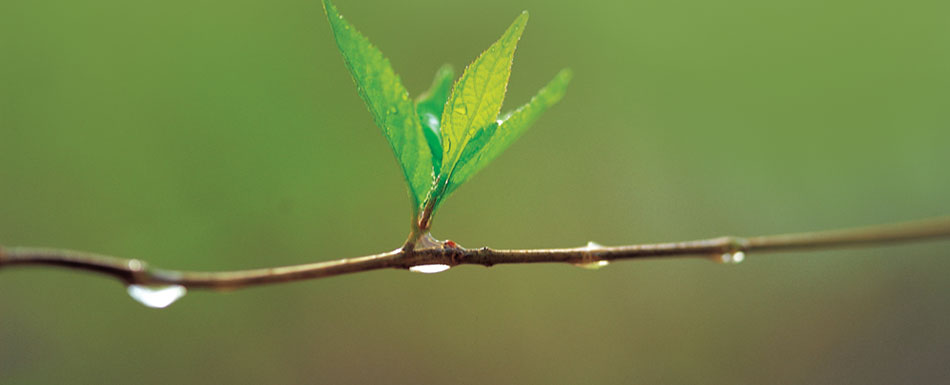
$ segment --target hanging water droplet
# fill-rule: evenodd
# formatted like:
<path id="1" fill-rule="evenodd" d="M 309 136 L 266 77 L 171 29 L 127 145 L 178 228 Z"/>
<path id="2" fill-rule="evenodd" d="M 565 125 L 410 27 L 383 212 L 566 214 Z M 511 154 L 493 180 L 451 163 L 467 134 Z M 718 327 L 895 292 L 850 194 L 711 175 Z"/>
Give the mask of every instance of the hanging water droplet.
<path id="1" fill-rule="evenodd" d="M 608 266 L 610 262 L 606 260 L 601 260 L 587 263 L 577 263 L 573 264 L 574 266 L 590 270 L 596 270 Z"/>
<path id="2" fill-rule="evenodd" d="M 155 308 L 164 308 L 170 305 L 185 295 L 187 291 L 185 287 L 178 285 L 160 286 L 129 285 L 127 289 L 128 294 L 136 301 L 148 307 Z"/>
<path id="3" fill-rule="evenodd" d="M 734 253 L 725 253 L 712 257 L 713 261 L 724 264 L 738 264 L 744 261 L 745 255 L 743 251 L 738 251 Z"/>
<path id="4" fill-rule="evenodd" d="M 419 265 L 413 266 L 409 268 L 410 271 L 419 273 L 430 274 L 442 272 L 448 270 L 451 266 L 444 264 L 426 264 L 424 265 Z"/>
<path id="5" fill-rule="evenodd" d="M 393 107 L 391 107 L 387 110 L 387 114 L 391 114 L 389 115 L 395 114 L 399 111 L 397 109 L 394 105 Z"/>
<path id="6" fill-rule="evenodd" d="M 744 252 L 740 251 L 733 254 L 733 263 L 740 263 L 744 261 L 745 257 L 745 256 Z"/>
<path id="7" fill-rule="evenodd" d="M 606 260 L 596 260 L 597 257 L 592 253 L 588 253 L 585 257 L 585 261 L 576 263 L 573 263 L 573 265 L 579 267 L 590 270 L 595 270 L 607 266 L 610 262 Z M 605 248 L 604 246 L 593 241 L 589 241 L 584 248 L 584 249 L 588 251 L 593 251 Z"/>

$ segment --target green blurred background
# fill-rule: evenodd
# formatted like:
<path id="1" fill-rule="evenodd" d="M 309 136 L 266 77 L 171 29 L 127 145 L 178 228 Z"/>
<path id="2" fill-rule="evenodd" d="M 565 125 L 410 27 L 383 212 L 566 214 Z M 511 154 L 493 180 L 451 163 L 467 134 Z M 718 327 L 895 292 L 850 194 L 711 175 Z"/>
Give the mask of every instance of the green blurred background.
<path id="1" fill-rule="evenodd" d="M 882 223 L 950 214 L 950 26 L 946 1 L 561 1 L 336 1 L 342 13 L 387 54 L 413 96 L 427 88 L 437 67 L 446 61 L 461 69 L 497 38 L 523 8 L 533 15 L 515 58 L 507 108 L 523 103 L 562 67 L 572 67 L 576 76 L 565 98 L 509 150 L 448 200 L 434 224 L 434 235 L 471 247 L 530 248 L 684 240 L 729 234 L 754 235 Z M 623 262 L 595 272 L 564 265 L 461 267 L 433 276 L 384 271 L 220 293 L 195 291 L 166 310 L 147 309 L 128 298 L 119 283 L 99 276 L 46 267 L 0 270 L 0 383 L 434 383 L 929 383 L 950 381 L 950 261 L 947 241 L 878 248 L 752 256 L 740 266 L 725 266 L 698 259 Z M 398 247 L 408 231 L 408 203 L 398 166 L 358 95 L 333 41 L 319 1 L 230 1 L 2 0 L 0 4 L 0 244 L 62 247 L 144 259 L 158 267 L 199 270 L 227 270 L 301 263 L 374 253 Z"/>

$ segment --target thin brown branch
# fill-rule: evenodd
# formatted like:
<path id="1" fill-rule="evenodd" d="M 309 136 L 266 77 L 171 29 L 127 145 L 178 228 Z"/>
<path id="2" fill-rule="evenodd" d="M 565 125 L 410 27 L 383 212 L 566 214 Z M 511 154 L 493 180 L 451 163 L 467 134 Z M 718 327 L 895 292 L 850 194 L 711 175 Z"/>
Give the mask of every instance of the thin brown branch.
<path id="1" fill-rule="evenodd" d="M 232 289 L 258 285 L 312 279 L 387 268 L 404 269 L 421 265 L 448 265 L 474 264 L 488 266 L 509 263 L 542 263 L 605 264 L 610 261 L 629 259 L 691 256 L 712 257 L 783 251 L 864 246 L 950 237 L 950 217 L 850 229 L 751 237 L 745 238 L 731 236 L 694 241 L 607 247 L 594 244 L 579 248 L 518 250 L 470 249 L 461 248 L 450 241 L 439 243 L 427 235 L 406 243 L 411 246 L 376 255 L 299 265 L 238 271 L 214 272 L 177 271 L 152 268 L 141 261 L 59 249 L 25 248 L 0 248 L 0 268 L 31 265 L 59 266 L 110 275 L 128 284 L 151 285 L 180 285 L 189 288 Z"/>

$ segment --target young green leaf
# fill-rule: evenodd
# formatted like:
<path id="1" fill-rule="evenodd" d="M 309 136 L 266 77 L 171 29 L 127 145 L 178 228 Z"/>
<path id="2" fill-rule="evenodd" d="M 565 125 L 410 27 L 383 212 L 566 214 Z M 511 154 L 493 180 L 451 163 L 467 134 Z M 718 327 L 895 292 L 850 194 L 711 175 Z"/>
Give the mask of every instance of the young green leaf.
<path id="1" fill-rule="evenodd" d="M 513 111 L 506 114 L 497 121 L 479 132 L 469 143 L 459 160 L 455 170 L 449 180 L 444 196 L 449 194 L 483 168 L 515 141 L 540 117 L 542 113 L 562 99 L 573 73 L 568 69 L 563 69 L 527 103 Z"/>
<path id="2" fill-rule="evenodd" d="M 409 187 L 414 213 L 419 209 L 420 205 L 433 185 L 435 169 L 433 167 L 432 154 L 412 101 L 410 99 L 407 91 L 383 54 L 343 18 L 329 0 L 323 0 L 324 8 L 330 23 L 335 40 L 362 98 L 389 142 L 401 166 Z"/>
<path id="3" fill-rule="evenodd" d="M 466 68 L 461 77 L 456 83 L 446 103 L 441 122 L 443 153 L 441 176 L 450 178 L 464 150 L 474 136 L 496 120 L 503 102 L 510 74 L 513 55 L 528 19 L 528 13 L 524 12 L 516 19 L 499 40 L 491 46 Z M 440 195 L 436 199 L 443 199 Z"/>
<path id="4" fill-rule="evenodd" d="M 454 76 L 454 71 L 451 65 L 445 63 L 437 72 L 432 85 L 429 90 L 418 97 L 416 104 L 416 111 L 419 118 L 420 122 L 424 128 L 425 136 L 431 149 L 433 166 L 436 171 L 440 171 L 443 152 L 440 129 L 440 124 L 445 104 L 451 90 L 452 83 Z"/>

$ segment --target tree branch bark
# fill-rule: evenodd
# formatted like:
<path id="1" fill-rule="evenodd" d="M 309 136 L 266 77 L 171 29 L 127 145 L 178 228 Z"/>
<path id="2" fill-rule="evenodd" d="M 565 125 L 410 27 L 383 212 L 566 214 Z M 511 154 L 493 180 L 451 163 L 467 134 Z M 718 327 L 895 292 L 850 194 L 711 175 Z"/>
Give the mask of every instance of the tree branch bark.
<path id="1" fill-rule="evenodd" d="M 898 242 L 907 242 L 950 237 L 950 216 L 932 219 L 849 229 L 750 237 L 746 238 L 730 236 L 692 241 L 608 247 L 592 244 L 584 247 L 556 249 L 498 250 L 489 248 L 469 249 L 460 247 L 451 241 L 439 242 L 425 234 L 422 238 L 408 241 L 402 248 L 386 253 L 347 259 L 298 265 L 237 271 L 211 272 L 180 271 L 151 268 L 143 261 L 68 250 L 19 247 L 0 247 L 0 268 L 35 265 L 57 266 L 88 271 L 113 276 L 128 285 L 178 285 L 193 289 L 203 288 L 227 290 L 259 285 L 319 278 L 382 269 L 406 269 L 422 265 L 444 265 L 448 267 L 465 264 L 473 264 L 487 266 L 516 263 L 566 263 L 590 266 L 602 266 L 613 261 L 629 259 L 698 256 L 728 262 L 741 260 L 746 253 L 755 253 L 865 246 Z"/>

